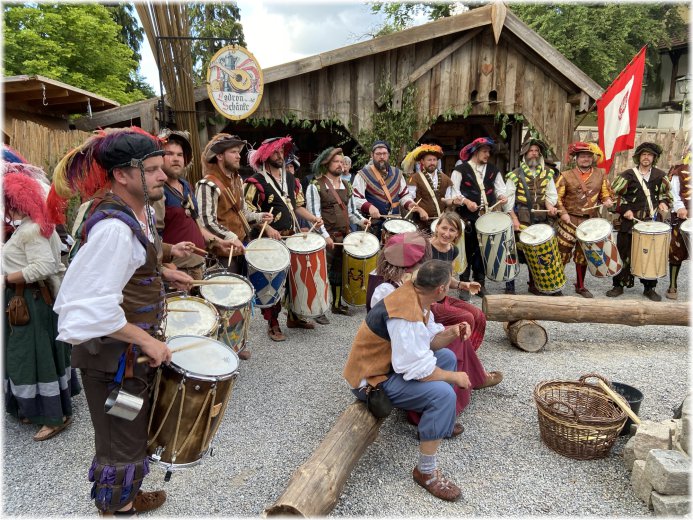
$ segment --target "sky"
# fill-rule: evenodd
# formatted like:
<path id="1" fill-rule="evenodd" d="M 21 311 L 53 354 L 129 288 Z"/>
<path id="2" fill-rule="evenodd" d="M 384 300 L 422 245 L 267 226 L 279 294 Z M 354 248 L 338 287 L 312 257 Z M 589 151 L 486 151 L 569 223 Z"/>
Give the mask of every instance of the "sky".
<path id="1" fill-rule="evenodd" d="M 268 0 L 238 0 L 247 48 L 255 57 L 263 69 L 353 44 L 368 38 L 365 33 L 375 32 L 375 28 L 383 23 L 385 17 L 370 13 L 370 6 L 363 2 L 351 2 L 335 0 L 319 2 L 307 2 Z M 159 95 L 159 80 L 155 58 L 145 37 L 142 53 L 141 72 Z M 427 21 L 422 17 L 415 21 L 416 25 Z"/>

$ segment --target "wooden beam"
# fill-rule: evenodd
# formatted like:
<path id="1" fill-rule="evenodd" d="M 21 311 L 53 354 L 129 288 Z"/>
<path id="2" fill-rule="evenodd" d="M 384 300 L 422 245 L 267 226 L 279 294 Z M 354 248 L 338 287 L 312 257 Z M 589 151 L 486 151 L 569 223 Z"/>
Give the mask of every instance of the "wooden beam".
<path id="1" fill-rule="evenodd" d="M 579 91 L 581 92 L 572 95 L 567 98 L 567 102 L 573 105 L 578 105 L 578 111 L 583 112 L 588 110 L 590 105 L 590 98 L 588 94 L 583 91 Z"/>
<path id="2" fill-rule="evenodd" d="M 143 108 L 143 106 L 152 105 L 156 106 L 159 98 L 153 98 L 112 109 L 103 111 L 93 115 L 91 118 L 87 117 L 80 118 L 74 121 L 76 128 L 85 131 L 90 131 L 99 128 L 103 128 L 122 123 L 140 117 L 140 112 Z"/>
<path id="3" fill-rule="evenodd" d="M 507 9 L 504 3 L 500 1 L 495 1 L 492 3 L 491 16 L 491 23 L 493 31 L 495 42 L 497 46 L 499 42 L 500 37 L 507 13 Z"/>
<path id="4" fill-rule="evenodd" d="M 68 98 L 71 94 L 69 91 L 64 89 L 56 90 L 55 89 L 51 90 L 47 89 L 45 92 L 41 89 L 37 89 L 35 90 L 30 90 L 22 92 L 5 92 L 4 96 L 7 101 L 18 101 L 41 100 L 45 96 L 47 101 L 51 98 Z"/>

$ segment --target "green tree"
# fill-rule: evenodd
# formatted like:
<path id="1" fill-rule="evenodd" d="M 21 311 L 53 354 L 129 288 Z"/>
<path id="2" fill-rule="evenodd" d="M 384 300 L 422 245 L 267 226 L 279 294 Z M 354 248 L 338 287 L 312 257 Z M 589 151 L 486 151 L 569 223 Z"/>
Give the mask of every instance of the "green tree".
<path id="1" fill-rule="evenodd" d="M 194 40 L 192 46 L 193 72 L 196 83 L 201 84 L 206 81 L 206 72 L 211 58 L 217 51 L 225 46 L 234 44 L 245 47 L 246 44 L 240 19 L 240 10 L 235 2 L 223 3 L 204 2 L 188 4 L 190 19 L 190 31 L 192 37 L 203 38 L 223 38 L 223 40 Z"/>
<path id="2" fill-rule="evenodd" d="M 648 45 L 648 72 L 652 78 L 659 60 L 658 45 L 668 45 L 673 37 L 685 34 L 686 27 L 680 10 L 689 8 L 683 4 L 606 2 L 601 4 L 567 3 L 541 4 L 511 3 L 509 8 L 528 25 L 604 88 L 610 83 L 644 45 Z M 412 3 L 399 2 L 395 3 L 379 3 L 372 6 L 372 12 L 385 14 L 386 20 L 380 34 L 410 27 L 415 16 L 426 13 L 431 21 L 452 14 L 452 4 Z M 484 2 L 464 3 L 471 8 L 482 6 Z"/>
<path id="3" fill-rule="evenodd" d="M 3 74 L 7 76 L 25 74 L 40 74 L 101 95 L 124 104 L 144 99 L 142 91 L 128 91 L 129 82 L 138 65 L 133 56 L 133 50 L 120 40 L 120 29 L 105 6 L 97 4 L 46 3 L 7 5 L 3 7 L 3 24 L 4 46 Z"/>

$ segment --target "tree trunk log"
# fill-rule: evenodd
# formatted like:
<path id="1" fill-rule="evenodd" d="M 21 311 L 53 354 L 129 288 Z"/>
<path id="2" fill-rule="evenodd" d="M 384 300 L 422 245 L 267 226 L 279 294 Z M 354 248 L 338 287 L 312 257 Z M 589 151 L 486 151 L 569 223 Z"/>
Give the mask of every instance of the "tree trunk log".
<path id="1" fill-rule="evenodd" d="M 367 448 L 376 438 L 383 420 L 376 419 L 367 409 L 364 402 L 358 401 L 346 408 L 328 434 L 309 459 L 294 472 L 285 490 L 273 505 L 264 511 L 266 516 L 291 515 L 298 515 L 306 517 L 325 516 L 332 511 L 353 468 Z"/>
<path id="2" fill-rule="evenodd" d="M 522 350 L 529 352 L 536 352 L 542 349 L 548 343 L 548 335 L 545 329 L 535 321 L 531 320 L 519 320 L 504 324 L 504 329 L 509 340 L 512 345 Z"/>
<path id="3" fill-rule="evenodd" d="M 482 309 L 489 321 L 515 321 L 524 319 L 529 320 L 557 321 L 569 323 L 580 323 L 585 322 L 622 324 L 632 326 L 655 325 L 672 325 L 685 326 L 689 325 L 689 307 L 687 302 L 673 303 L 642 301 L 618 299 L 596 299 L 586 300 L 581 297 L 562 296 L 558 297 L 522 295 L 488 295 L 483 298 Z"/>

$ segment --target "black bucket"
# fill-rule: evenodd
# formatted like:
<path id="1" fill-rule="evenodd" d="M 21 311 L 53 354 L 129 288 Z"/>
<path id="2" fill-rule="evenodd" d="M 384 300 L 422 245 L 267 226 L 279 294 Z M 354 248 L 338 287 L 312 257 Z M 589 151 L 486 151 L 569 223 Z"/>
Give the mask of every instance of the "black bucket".
<path id="1" fill-rule="evenodd" d="M 629 385 L 617 382 L 611 382 L 613 389 L 625 399 L 629 404 L 633 412 L 638 415 L 641 404 L 644 398 L 644 394 L 637 389 Z M 633 423 L 629 416 L 620 434 L 621 436 L 630 434 L 630 428 Z"/>

